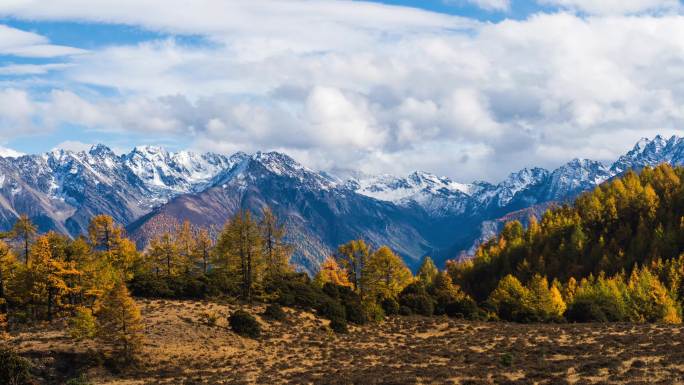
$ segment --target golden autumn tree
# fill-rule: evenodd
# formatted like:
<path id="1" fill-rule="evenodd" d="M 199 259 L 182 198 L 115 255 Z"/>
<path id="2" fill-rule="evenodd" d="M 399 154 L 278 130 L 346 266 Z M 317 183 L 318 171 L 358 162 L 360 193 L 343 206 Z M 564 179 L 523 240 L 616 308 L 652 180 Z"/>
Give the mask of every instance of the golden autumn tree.
<path id="1" fill-rule="evenodd" d="M 137 305 L 129 293 L 124 282 L 120 281 L 104 297 L 97 315 L 97 338 L 111 347 L 115 354 L 119 355 L 124 361 L 129 362 L 136 358 L 142 349 L 144 338 L 143 333 L 144 327 L 141 314 Z"/>
<path id="2" fill-rule="evenodd" d="M 361 277 L 364 267 L 370 255 L 370 250 L 367 244 L 362 240 L 353 240 L 339 246 L 336 257 L 342 267 L 345 268 L 348 273 L 350 281 L 354 290 L 362 294 L 363 294 L 364 290 L 362 286 Z"/>
<path id="3" fill-rule="evenodd" d="M 373 253 L 369 258 L 362 272 L 362 277 L 363 285 L 366 289 L 368 294 L 376 298 L 396 298 L 401 291 L 410 283 L 413 277 L 411 271 L 407 268 L 402 259 L 387 246 L 383 246 Z"/>
<path id="4" fill-rule="evenodd" d="M 261 235 L 263 242 L 263 253 L 265 265 L 265 273 L 267 278 L 275 278 L 280 277 L 284 274 L 293 270 L 289 263 L 293 250 L 292 246 L 283 242 L 287 232 L 285 225 L 279 222 L 272 210 L 265 206 L 262 211 L 262 218 L 259 224 L 261 231 Z"/>
<path id="5" fill-rule="evenodd" d="M 248 301 L 252 300 L 254 293 L 260 286 L 263 280 L 264 263 L 263 248 L 263 240 L 259 226 L 249 210 L 242 210 L 235 215 L 225 226 L 218 239 L 215 251 L 216 263 L 218 269 L 222 270 L 223 274 L 235 276 L 241 289 L 242 297 Z"/>
<path id="6" fill-rule="evenodd" d="M 22 214 L 15 223 L 12 230 L 12 234 L 15 240 L 20 241 L 22 245 L 25 265 L 28 265 L 30 258 L 30 244 L 35 237 L 37 233 L 37 229 L 28 216 L 24 214 Z"/>
<path id="7" fill-rule="evenodd" d="M 124 230 L 120 225 L 116 224 L 111 216 L 103 215 L 98 215 L 91 220 L 88 230 L 88 234 L 91 244 L 93 250 L 106 257 L 113 267 L 126 274 L 128 279 L 132 268 L 138 257 L 137 249 L 134 243 L 124 236 Z"/>
<path id="8" fill-rule="evenodd" d="M 75 276 L 80 274 L 76 269 L 71 268 L 64 263 L 53 256 L 52 249 L 50 244 L 48 234 L 37 238 L 31 249 L 32 258 L 28 267 L 29 289 L 28 295 L 30 299 L 31 304 L 45 307 L 45 313 L 48 320 L 52 320 L 55 312 L 64 306 L 64 299 L 72 292 L 66 281 L 71 276 Z"/>
<path id="9" fill-rule="evenodd" d="M 163 233 L 152 239 L 147 254 L 147 259 L 151 262 L 154 271 L 157 276 L 162 275 L 169 277 L 175 276 L 179 272 L 181 263 L 181 257 L 178 248 L 178 243 L 173 239 L 173 235 L 169 233 Z"/>
<path id="10" fill-rule="evenodd" d="M 209 229 L 205 228 L 202 228 L 197 231 L 194 244 L 194 248 L 193 252 L 195 256 L 195 259 L 199 261 L 201 265 L 201 270 L 203 274 L 207 274 L 211 258 L 211 254 L 214 246 L 214 241 L 210 234 Z"/>
<path id="11" fill-rule="evenodd" d="M 8 308 L 7 283 L 13 275 L 14 267 L 17 262 L 11 249 L 4 241 L 0 241 L 0 335 L 6 329 L 8 320 Z"/>
<path id="12" fill-rule="evenodd" d="M 439 271 L 435 265 L 433 260 L 428 256 L 426 256 L 423 261 L 418 271 L 417 277 L 419 281 L 423 283 L 426 287 L 432 284 L 437 275 L 438 275 Z"/>
<path id="13" fill-rule="evenodd" d="M 176 228 L 175 243 L 178 254 L 178 269 L 180 273 L 187 274 L 197 269 L 198 265 L 196 258 L 197 254 L 194 253 L 196 246 L 195 247 L 196 240 L 194 234 L 194 230 L 190 222 L 186 220 Z"/>
<path id="14" fill-rule="evenodd" d="M 320 269 L 314 279 L 314 283 L 320 287 L 324 286 L 327 283 L 331 283 L 338 286 L 351 287 L 353 286 L 349 280 L 348 273 L 344 268 L 340 267 L 336 260 L 329 256 L 321 265 Z"/>

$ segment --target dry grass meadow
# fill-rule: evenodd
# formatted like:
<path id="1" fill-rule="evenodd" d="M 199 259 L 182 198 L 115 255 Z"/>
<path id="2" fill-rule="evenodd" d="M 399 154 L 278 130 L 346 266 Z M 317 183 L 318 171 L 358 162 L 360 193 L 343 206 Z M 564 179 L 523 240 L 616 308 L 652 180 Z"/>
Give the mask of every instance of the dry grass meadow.
<path id="1" fill-rule="evenodd" d="M 390 319 L 379 325 L 352 328 L 348 335 L 336 335 L 328 330 L 326 321 L 306 312 L 287 309 L 288 318 L 285 322 L 268 321 L 259 316 L 265 331 L 259 340 L 246 339 L 233 334 L 226 325 L 226 316 L 236 305 L 189 301 L 139 300 L 147 327 L 145 353 L 138 367 L 122 373 L 114 373 L 99 361 L 93 342 L 72 342 L 60 325 L 45 326 L 12 334 L 9 344 L 33 362 L 42 384 L 61 384 L 83 372 L 93 383 L 115 385 L 161 384 L 531 384 L 684 384 L 684 348 L 682 330 L 680 326 L 615 324 L 524 325 L 505 323 L 477 323 L 441 318 L 401 317 Z M 263 311 L 263 306 L 253 306 L 246 309 L 257 316 Z M 208 321 L 212 314 L 219 317 L 215 325 Z"/>

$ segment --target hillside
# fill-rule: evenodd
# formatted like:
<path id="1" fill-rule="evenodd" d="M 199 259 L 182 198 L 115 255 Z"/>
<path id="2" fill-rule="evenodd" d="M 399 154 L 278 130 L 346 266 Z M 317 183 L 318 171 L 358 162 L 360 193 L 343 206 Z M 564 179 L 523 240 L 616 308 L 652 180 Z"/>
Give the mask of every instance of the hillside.
<path id="1" fill-rule="evenodd" d="M 378 384 L 397 383 L 490 384 L 497 383 L 524 384 L 532 382 L 543 384 L 607 384 L 668 383 L 684 375 L 684 345 L 679 340 L 681 327 L 662 325 L 591 324 L 579 325 L 529 325 L 467 322 L 444 318 L 402 317 L 389 319 L 381 324 L 354 328 L 349 335 L 334 335 L 322 328 L 328 322 L 309 313 L 287 309 L 287 320 L 281 323 L 260 318 L 263 306 L 244 307 L 258 317 L 266 332 L 259 340 L 244 339 L 225 328 L 225 315 L 237 305 L 187 301 L 144 301 L 140 303 L 146 324 L 144 354 L 146 358 L 140 367 L 116 375 L 96 363 L 91 344 L 69 340 L 60 324 L 26 329 L 12 334 L 9 344 L 35 363 L 40 384 L 61 384 L 84 373 L 92 384 L 122 385 L 165 384 L 247 384 L 252 383 L 285 384 Z M 208 326 L 204 315 L 214 312 L 220 316 L 216 326 Z"/>
<path id="2" fill-rule="evenodd" d="M 681 261 L 677 260 L 684 250 L 684 234 L 682 224 L 684 216 L 684 168 L 663 164 L 655 168 L 645 168 L 640 173 L 630 172 L 578 197 L 573 204 L 548 210 L 539 221 L 533 220 L 525 229 L 519 221 L 507 222 L 501 235 L 479 246 L 472 260 L 460 263 L 452 263 L 449 268 L 456 281 L 470 293 L 481 300 L 490 294 L 500 279 L 510 273 L 525 283 L 536 273 L 565 283 L 571 278 L 579 280 L 590 276 L 628 274 L 637 266 L 648 266 L 668 285 L 668 289 L 681 301 L 682 295 L 678 270 Z"/>

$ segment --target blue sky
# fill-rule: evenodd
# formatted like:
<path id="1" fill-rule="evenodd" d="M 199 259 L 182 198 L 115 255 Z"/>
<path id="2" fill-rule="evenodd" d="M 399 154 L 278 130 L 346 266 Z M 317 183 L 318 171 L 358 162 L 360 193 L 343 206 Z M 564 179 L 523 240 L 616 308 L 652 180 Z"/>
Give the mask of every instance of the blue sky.
<path id="1" fill-rule="evenodd" d="M 674 0 L 385 0 L 374 2 L 325 0 L 247 1 L 198 0 L 191 9 L 181 0 L 101 0 L 95 8 L 85 0 L 56 1 L 18 0 L 0 5 L 0 146 L 24 153 L 36 153 L 59 147 L 82 151 L 95 143 L 104 143 L 121 152 L 142 144 L 164 145 L 168 148 L 223 152 L 269 150 L 285 151 L 310 167 L 329 170 L 350 168 L 372 173 L 405 173 L 420 169 L 468 181 L 472 179 L 497 179 L 523 166 L 554 167 L 575 157 L 612 160 L 643 136 L 682 134 L 684 119 L 684 22 L 681 2 Z"/>

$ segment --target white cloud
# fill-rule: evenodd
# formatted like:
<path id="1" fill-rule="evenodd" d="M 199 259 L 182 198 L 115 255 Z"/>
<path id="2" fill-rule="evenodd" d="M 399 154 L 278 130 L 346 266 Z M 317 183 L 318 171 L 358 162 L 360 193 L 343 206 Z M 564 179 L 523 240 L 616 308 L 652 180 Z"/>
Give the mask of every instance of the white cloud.
<path id="1" fill-rule="evenodd" d="M 538 0 L 538 3 L 542 4 L 562 7 L 567 9 L 579 11 L 591 14 L 606 15 L 637 14 L 645 12 L 654 12 L 675 11 L 681 9 L 681 3 L 677 0 Z"/>
<path id="2" fill-rule="evenodd" d="M 54 63 L 50 64 L 16 64 L 10 65 L 0 66 L 0 75 L 42 75 L 46 74 L 51 71 L 63 69 L 69 67 L 69 65 L 65 63 Z"/>
<path id="3" fill-rule="evenodd" d="M 48 39 L 43 36 L 13 28 L 0 24 L 0 54 L 23 57 L 44 58 L 56 57 L 74 55 L 86 52 L 80 49 L 66 46 L 56 45 L 49 44 Z"/>
<path id="4" fill-rule="evenodd" d="M 0 89 L 0 130 L 6 138 L 67 123 L 115 133 L 143 134 L 203 150 L 229 151 L 282 150 L 316 168 L 347 168 L 404 173 L 418 168 L 467 180 L 484 178 L 495 180 L 522 166 L 555 166 L 576 156 L 603 159 L 615 158 L 641 136 L 678 133 L 684 121 L 684 17 L 671 14 L 630 16 L 583 17 L 570 13 L 540 14 L 525 20 L 482 24 L 458 18 L 398 7 L 339 1 L 214 2 L 206 0 L 190 11 L 174 0 L 166 7 L 149 0 L 102 1 L 102 8 L 82 7 L 84 0 L 54 1 L 39 7 L 29 0 L 0 4 L 0 14 L 35 19 L 126 23 L 169 32 L 199 34 L 206 39 L 200 44 L 185 44 L 173 37 L 131 45 L 112 45 L 64 60 L 58 79 L 36 91 L 29 86 Z M 16 66 L 5 70 L 35 75 L 38 80 L 49 68 Z M 47 43 L 39 36 L 18 34 L 28 46 Z"/>
<path id="5" fill-rule="evenodd" d="M 458 5 L 466 3 L 472 4 L 484 10 L 491 11 L 506 11 L 510 10 L 511 4 L 511 0 L 443 0 L 444 4 L 454 5 Z"/>
<path id="6" fill-rule="evenodd" d="M 61 142 L 52 149 L 60 149 L 77 152 L 84 151 L 88 151 L 94 144 L 85 143 L 78 141 L 69 140 Z"/>

